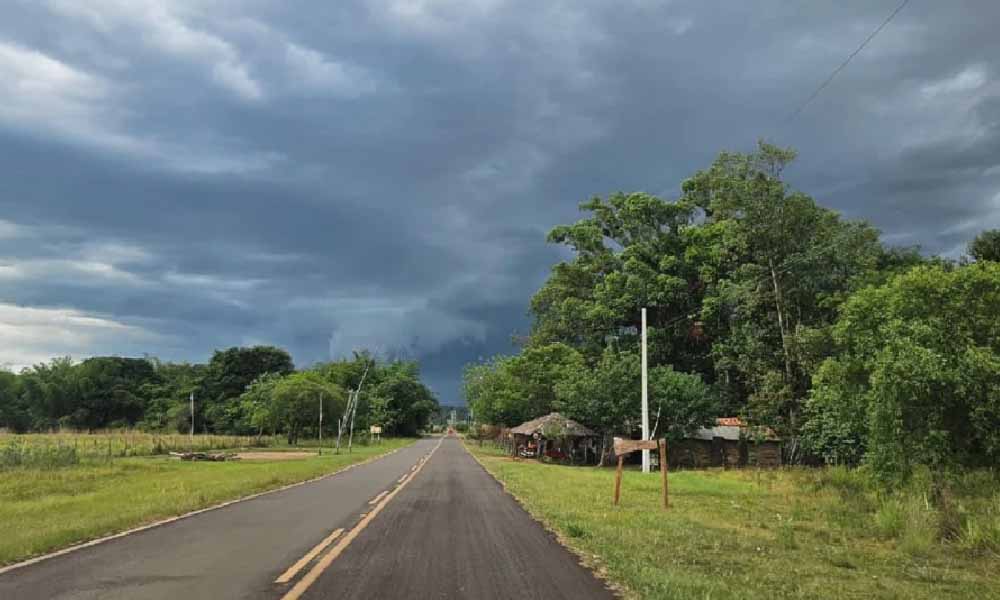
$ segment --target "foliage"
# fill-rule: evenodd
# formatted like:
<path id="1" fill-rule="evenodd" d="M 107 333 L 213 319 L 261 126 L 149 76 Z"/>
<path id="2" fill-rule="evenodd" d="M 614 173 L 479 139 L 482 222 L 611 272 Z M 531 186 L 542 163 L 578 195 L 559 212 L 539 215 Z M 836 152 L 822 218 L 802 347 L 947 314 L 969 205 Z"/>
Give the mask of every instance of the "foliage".
<path id="1" fill-rule="evenodd" d="M 558 401 L 555 406 L 565 415 L 588 425 L 604 434 L 630 434 L 642 427 L 634 408 L 640 405 L 641 387 L 640 357 L 634 352 L 623 352 L 608 348 L 594 367 L 579 366 L 577 371 L 562 379 L 556 386 Z M 676 440 L 713 421 L 718 409 L 712 396 L 699 375 L 674 371 L 670 366 L 659 366 L 649 370 L 649 387 L 652 427 L 658 426 L 657 435 Z"/>
<path id="2" fill-rule="evenodd" d="M 565 343 L 528 346 L 520 355 L 508 357 L 497 357 L 486 363 L 467 367 L 464 376 L 466 401 L 475 413 L 478 421 L 512 426 L 549 413 L 557 404 L 557 386 L 565 380 L 579 375 L 584 366 L 582 355 Z"/>
<path id="3" fill-rule="evenodd" d="M 844 305 L 832 335 L 839 348 L 837 356 L 829 358 L 818 371 L 809 405 L 810 421 L 807 437 L 815 450 L 830 459 L 842 458 L 854 463 L 863 456 L 885 480 L 905 479 L 915 465 L 924 464 L 937 468 L 962 465 L 995 464 L 1000 457 L 1000 285 L 1000 264 L 986 261 L 957 268 L 934 266 L 918 267 L 878 287 L 868 287 L 855 294 Z M 858 449 L 846 457 L 842 449 L 853 446 Z"/>
<path id="4" fill-rule="evenodd" d="M 969 243 L 968 252 L 976 261 L 992 261 L 996 262 L 1000 261 L 1000 229 L 982 231 L 978 236 Z"/>
<path id="5" fill-rule="evenodd" d="M 217 350 L 207 364 L 169 363 L 150 358 L 94 357 L 75 364 L 70 358 L 60 358 L 30 368 L 17 375 L 0 370 L 0 428 L 15 432 L 60 430 L 139 429 L 144 431 L 188 433 L 192 425 L 190 397 L 194 395 L 194 428 L 197 433 L 243 435 L 283 434 L 294 444 L 303 436 L 318 436 L 319 397 L 324 405 L 324 434 L 336 435 L 338 418 L 343 414 L 348 392 L 357 390 L 366 368 L 371 367 L 359 397 L 358 414 L 366 431 L 377 403 L 385 435 L 417 435 L 438 411 L 437 401 L 421 380 L 417 364 L 403 361 L 377 362 L 366 352 L 357 353 L 352 359 L 319 364 L 309 370 L 296 372 L 287 351 L 269 346 Z"/>
<path id="6" fill-rule="evenodd" d="M 286 375 L 295 371 L 291 357 L 285 350 L 269 346 L 255 346 L 248 348 L 236 347 L 214 353 L 199 384 L 196 396 L 202 399 L 203 410 L 201 415 L 205 421 L 205 428 L 214 431 L 227 431 L 240 434 L 251 433 L 248 424 L 242 417 L 239 398 L 250 384 L 259 377 L 267 373 Z"/>
<path id="7" fill-rule="evenodd" d="M 587 216 L 576 223 L 554 227 L 547 238 L 572 250 L 572 258 L 553 267 L 549 278 L 530 301 L 534 320 L 531 337 L 521 354 L 470 367 L 465 374 L 465 395 L 482 420 L 511 425 L 559 406 L 595 430 L 629 433 L 639 417 L 638 361 L 632 349 L 639 347 L 640 309 L 647 308 L 651 385 L 663 385 L 665 392 L 653 392 L 654 407 L 663 401 L 671 436 L 679 436 L 711 416 L 740 415 L 757 424 L 770 426 L 786 439 L 790 459 L 802 456 L 797 441 L 805 423 L 802 413 L 815 371 L 835 350 L 830 333 L 842 302 L 859 288 L 879 284 L 925 260 L 912 249 L 886 249 L 879 243 L 877 231 L 865 222 L 846 221 L 805 194 L 789 188 L 781 178 L 796 152 L 761 142 L 751 154 L 722 152 L 712 164 L 682 183 L 680 196 L 671 202 L 643 193 L 615 193 L 606 199 L 594 198 L 580 205 Z M 536 348 L 567 347 L 579 353 L 570 377 L 539 365 L 535 377 L 563 393 L 555 404 L 550 394 L 536 394 L 528 381 Z"/>

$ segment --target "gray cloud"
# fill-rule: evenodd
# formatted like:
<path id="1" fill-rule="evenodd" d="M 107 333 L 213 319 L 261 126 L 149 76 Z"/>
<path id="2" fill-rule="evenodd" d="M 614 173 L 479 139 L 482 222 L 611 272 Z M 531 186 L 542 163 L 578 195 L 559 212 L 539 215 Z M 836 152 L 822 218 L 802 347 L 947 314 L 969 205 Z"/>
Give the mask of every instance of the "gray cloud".
<path id="1" fill-rule="evenodd" d="M 511 347 L 511 333 L 528 329 L 527 301 L 561 253 L 543 242 L 550 226 L 578 218 L 577 203 L 595 194 L 640 189 L 672 197 L 680 181 L 724 149 L 747 150 L 759 136 L 798 147 L 802 159 L 788 174 L 794 185 L 850 216 L 870 219 L 892 241 L 955 255 L 980 228 L 1000 225 L 1000 42 L 994 32 L 1000 8 L 989 2 L 913 3 L 795 120 L 786 117 L 895 5 L 854 1 L 804 8 L 773 0 L 748 3 L 632 0 L 623 3 L 437 0 L 318 3 L 292 11 L 276 0 L 253 2 L 51 1 L 7 4 L 0 13 L 0 279 L 0 363 L 22 366 L 51 355 L 148 352 L 172 359 L 204 360 L 214 347 L 259 342 L 286 345 L 301 366 L 366 345 L 419 358 L 443 401 L 456 402 L 461 365 Z"/>

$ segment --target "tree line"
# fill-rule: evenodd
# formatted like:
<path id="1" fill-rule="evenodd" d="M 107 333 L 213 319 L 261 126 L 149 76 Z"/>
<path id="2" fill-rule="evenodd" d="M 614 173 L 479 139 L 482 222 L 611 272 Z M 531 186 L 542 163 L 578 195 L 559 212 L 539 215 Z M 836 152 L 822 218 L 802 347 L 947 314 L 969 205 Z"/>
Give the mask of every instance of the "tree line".
<path id="1" fill-rule="evenodd" d="M 306 370 L 296 370 L 287 351 L 269 345 L 218 350 L 206 364 L 162 362 L 154 358 L 96 357 L 77 363 L 68 358 L 60 358 L 13 373 L 0 370 L 0 428 L 16 432 L 49 431 L 60 429 L 87 431 L 114 428 L 136 428 L 148 431 L 188 432 L 192 422 L 189 398 L 195 396 L 194 428 L 199 433 L 244 435 L 285 434 L 290 442 L 319 435 L 318 413 L 322 403 L 325 436 L 337 435 L 339 421 L 349 406 L 350 395 L 360 388 L 354 410 L 358 425 L 367 430 L 369 424 L 379 424 L 386 435 L 416 436 L 440 410 L 436 398 L 421 380 L 417 363 L 404 361 L 379 361 L 366 352 L 357 353 L 350 359 L 317 364 Z"/>
<path id="2" fill-rule="evenodd" d="M 865 221 L 847 220 L 786 183 L 782 176 L 796 152 L 761 142 L 752 153 L 722 152 L 712 164 L 683 182 L 678 198 L 668 201 L 643 193 L 620 193 L 582 203 L 585 219 L 553 228 L 547 240 L 570 248 L 573 258 L 557 264 L 530 302 L 534 324 L 519 353 L 466 366 L 463 394 L 481 422 L 510 426 L 556 409 L 606 435 L 635 433 L 639 427 L 640 381 L 639 334 L 641 307 L 648 309 L 650 411 L 659 435 L 677 440 L 720 416 L 741 416 L 752 424 L 770 427 L 782 436 L 788 461 L 869 465 L 889 481 L 905 478 L 914 466 L 951 467 L 996 464 L 1000 453 L 1000 231 L 985 231 L 969 245 L 969 255 L 955 261 L 881 243 L 878 231 Z"/>

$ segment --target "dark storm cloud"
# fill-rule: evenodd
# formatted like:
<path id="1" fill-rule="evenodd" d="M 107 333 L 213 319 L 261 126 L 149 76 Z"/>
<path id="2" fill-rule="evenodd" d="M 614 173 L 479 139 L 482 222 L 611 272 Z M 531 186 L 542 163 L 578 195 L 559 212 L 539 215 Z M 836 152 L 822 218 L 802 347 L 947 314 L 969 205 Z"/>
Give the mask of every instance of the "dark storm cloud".
<path id="1" fill-rule="evenodd" d="M 202 361 L 214 347 L 261 342 L 286 345 L 301 366 L 363 345 L 422 359 L 427 377 L 447 402 L 456 402 L 461 365 L 493 353 L 513 351 L 510 334 L 528 330 L 527 302 L 561 252 L 543 243 L 549 227 L 578 218 L 577 203 L 595 194 L 638 189 L 673 197 L 681 181 L 723 149 L 748 150 L 759 136 L 798 148 L 802 158 L 788 174 L 794 185 L 852 217 L 870 219 L 890 241 L 955 255 L 980 228 L 1000 225 L 1000 41 L 994 32 L 1000 9 L 994 2 L 912 3 L 802 114 L 789 122 L 788 115 L 895 6 L 895 2 L 845 2 L 803 7 L 782 2 L 554 2 L 441 0 L 317 3 L 291 11 L 283 2 L 46 1 L 10 3 L 0 10 L 0 320 L 0 362 L 21 366 L 54 354 L 145 353 Z"/>

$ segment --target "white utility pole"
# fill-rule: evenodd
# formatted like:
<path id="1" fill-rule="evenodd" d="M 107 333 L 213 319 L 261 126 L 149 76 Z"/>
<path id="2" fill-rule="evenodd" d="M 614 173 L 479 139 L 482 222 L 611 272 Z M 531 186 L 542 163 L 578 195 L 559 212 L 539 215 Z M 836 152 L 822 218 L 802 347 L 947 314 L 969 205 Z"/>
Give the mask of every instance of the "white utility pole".
<path id="1" fill-rule="evenodd" d="M 648 393 L 648 380 L 647 371 L 648 367 L 647 352 L 647 323 L 646 308 L 641 308 L 641 323 L 642 327 L 641 336 L 641 380 L 642 390 L 641 394 L 642 400 L 642 436 L 643 440 L 648 440 L 650 435 L 649 426 Z M 650 473 L 650 450 L 646 449 L 642 451 L 642 469 L 643 473 Z"/>
<path id="2" fill-rule="evenodd" d="M 195 429 L 195 413 L 194 396 L 194 392 L 192 391 L 189 398 L 190 402 L 190 440 L 193 448 L 193 441 Z"/>

